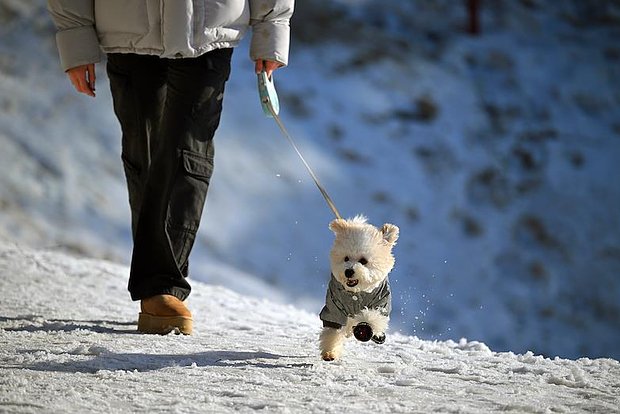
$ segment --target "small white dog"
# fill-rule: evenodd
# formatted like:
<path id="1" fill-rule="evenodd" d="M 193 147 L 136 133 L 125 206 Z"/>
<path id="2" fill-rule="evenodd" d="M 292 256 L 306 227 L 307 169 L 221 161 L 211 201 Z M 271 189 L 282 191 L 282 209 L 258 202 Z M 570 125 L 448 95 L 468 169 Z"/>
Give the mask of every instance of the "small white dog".
<path id="1" fill-rule="evenodd" d="M 372 340 L 380 345 L 384 342 L 391 309 L 391 297 L 388 276 L 394 265 L 392 250 L 399 236 L 399 228 L 392 224 L 384 224 L 380 229 L 368 223 L 364 216 L 359 215 L 351 219 L 337 219 L 331 222 L 329 227 L 335 234 L 335 240 L 330 252 L 331 276 L 326 297 L 326 303 L 319 315 L 324 324 L 320 337 L 320 349 L 322 358 L 328 362 L 341 357 L 345 339 L 354 335 L 358 340 L 365 341 Z"/>

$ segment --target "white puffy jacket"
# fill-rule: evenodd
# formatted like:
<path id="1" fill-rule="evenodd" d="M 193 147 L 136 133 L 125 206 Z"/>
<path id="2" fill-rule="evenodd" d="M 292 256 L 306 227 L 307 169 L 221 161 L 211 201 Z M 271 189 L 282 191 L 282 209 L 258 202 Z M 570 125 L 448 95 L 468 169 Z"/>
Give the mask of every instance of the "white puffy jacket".
<path id="1" fill-rule="evenodd" d="M 61 63 L 64 70 L 77 66 L 100 61 L 100 51 L 109 52 L 148 54 L 168 58 L 196 57 L 214 49 L 236 46 L 251 25 L 253 33 L 250 50 L 251 60 L 272 60 L 287 65 L 290 36 L 289 21 L 294 9 L 294 0 L 48 0 L 48 7 L 58 31 L 56 37 Z"/>

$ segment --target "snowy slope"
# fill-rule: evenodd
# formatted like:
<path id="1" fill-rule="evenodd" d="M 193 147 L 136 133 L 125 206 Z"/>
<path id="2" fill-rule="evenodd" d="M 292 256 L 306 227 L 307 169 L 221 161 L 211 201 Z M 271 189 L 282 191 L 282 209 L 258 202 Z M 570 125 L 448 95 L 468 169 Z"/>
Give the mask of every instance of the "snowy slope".
<path id="1" fill-rule="evenodd" d="M 426 342 L 415 337 L 391 334 L 383 347 L 349 342 L 342 362 L 328 363 L 319 360 L 316 341 L 320 324 L 316 316 L 292 307 L 242 296 L 224 288 L 197 283 L 190 304 L 195 316 L 195 334 L 189 337 L 140 335 L 135 332 L 137 306 L 128 300 L 124 290 L 128 269 L 113 263 L 36 250 L 5 242 L 0 244 L 0 292 L 0 411 L 16 413 L 39 412 L 252 412 L 259 409 L 285 413 L 318 412 L 452 412 L 471 413 L 501 411 L 528 413 L 571 412 L 619 412 L 620 362 L 610 359 L 547 359 L 531 354 L 495 353 L 481 342 Z"/>
<path id="2" fill-rule="evenodd" d="M 569 357 L 620 356 L 620 186 L 614 184 L 620 156 L 620 48 L 620 7 L 618 1 L 484 1 L 481 36 L 473 39 L 462 32 L 466 10 L 452 0 L 422 1 L 309 1 L 298 2 L 290 67 L 276 74 L 284 121 L 344 215 L 366 214 L 373 223 L 393 222 L 402 228 L 392 280 L 395 295 L 394 328 L 427 339 L 475 338 L 498 350 Z M 52 247 L 127 264 L 130 254 L 129 215 L 119 154 L 119 128 L 113 116 L 104 65 L 98 65 L 97 99 L 76 95 L 58 68 L 52 24 L 40 0 L 0 0 L 0 235 L 32 246 Z M 216 169 L 192 263 L 192 279 L 222 285 L 241 293 L 295 305 L 315 314 L 320 308 L 329 274 L 327 256 L 332 237 L 326 226 L 332 217 L 303 168 L 272 121 L 264 118 L 260 109 L 246 43 L 235 54 L 221 126 L 216 139 Z"/>

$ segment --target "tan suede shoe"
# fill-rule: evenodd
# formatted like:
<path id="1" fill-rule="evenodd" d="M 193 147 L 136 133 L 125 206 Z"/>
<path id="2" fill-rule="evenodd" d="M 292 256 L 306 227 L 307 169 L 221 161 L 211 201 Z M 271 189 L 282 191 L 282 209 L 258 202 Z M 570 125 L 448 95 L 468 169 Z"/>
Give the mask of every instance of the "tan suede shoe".
<path id="1" fill-rule="evenodd" d="M 193 327 L 193 322 L 191 313 L 182 301 L 171 295 L 157 295 L 155 296 L 141 300 L 141 310 L 138 321 L 138 331 L 143 333 L 164 335 L 174 331 L 186 335 L 191 335 Z"/>

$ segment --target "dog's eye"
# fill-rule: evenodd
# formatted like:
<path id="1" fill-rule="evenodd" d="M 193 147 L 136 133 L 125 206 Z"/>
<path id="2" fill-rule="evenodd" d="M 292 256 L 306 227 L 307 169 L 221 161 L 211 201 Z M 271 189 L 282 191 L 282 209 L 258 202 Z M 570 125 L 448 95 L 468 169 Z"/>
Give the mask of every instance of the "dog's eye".
<path id="1" fill-rule="evenodd" d="M 362 257 L 359 261 L 360 264 L 365 265 L 369 262 L 368 261 L 366 258 Z"/>
<path id="2" fill-rule="evenodd" d="M 347 256 L 345 256 L 344 259 L 345 262 L 349 262 L 349 257 Z"/>

